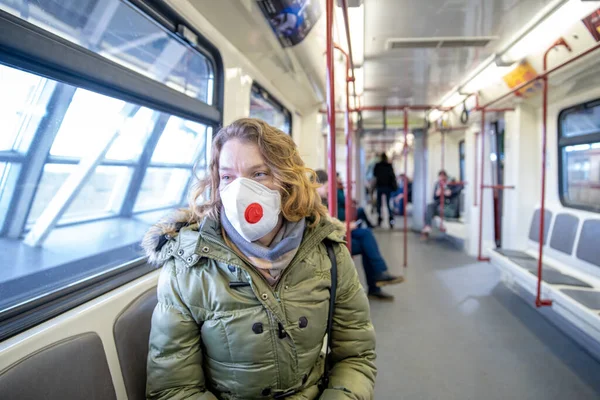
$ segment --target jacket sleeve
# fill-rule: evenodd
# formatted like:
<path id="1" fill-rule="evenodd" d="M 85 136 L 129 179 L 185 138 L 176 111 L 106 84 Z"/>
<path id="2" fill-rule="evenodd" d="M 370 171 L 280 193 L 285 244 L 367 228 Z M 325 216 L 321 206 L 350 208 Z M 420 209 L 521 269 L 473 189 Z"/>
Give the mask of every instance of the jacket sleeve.
<path id="1" fill-rule="evenodd" d="M 321 400 L 370 400 L 374 398 L 374 384 L 376 375 L 375 358 L 375 331 L 370 319 L 370 311 L 367 297 L 358 279 L 357 272 L 347 248 L 340 244 L 335 251 L 338 264 L 338 282 L 332 332 L 332 360 L 333 366 L 330 372 L 330 379 L 328 387 L 321 396 Z"/>
<path id="2" fill-rule="evenodd" d="M 178 277 L 174 261 L 170 260 L 166 263 L 161 272 L 158 285 L 158 303 L 154 311 L 152 318 L 147 365 L 147 374 L 146 395 L 147 399 L 173 399 L 218 400 L 215 396 L 205 389 L 205 379 L 202 366 L 202 352 L 200 342 L 200 328 L 192 316 L 179 289 Z"/>

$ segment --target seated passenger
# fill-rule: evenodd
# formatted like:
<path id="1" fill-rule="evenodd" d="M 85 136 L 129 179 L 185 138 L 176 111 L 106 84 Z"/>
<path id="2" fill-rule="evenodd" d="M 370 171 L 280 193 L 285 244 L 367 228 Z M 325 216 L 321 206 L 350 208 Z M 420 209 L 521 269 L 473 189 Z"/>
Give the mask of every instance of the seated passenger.
<path id="1" fill-rule="evenodd" d="M 221 129 L 214 138 L 208 176 L 190 196 L 191 209 L 181 210 L 178 215 L 154 226 L 143 240 L 151 262 L 164 265 L 158 282 L 158 301 L 152 319 L 147 368 L 147 399 L 271 399 L 276 398 L 329 399 L 340 398 L 372 399 L 374 395 L 375 363 L 375 338 L 366 295 L 362 289 L 351 257 L 343 241 L 343 231 L 329 218 L 316 190 L 314 172 L 305 166 L 291 137 L 260 120 L 245 117 Z M 332 330 L 331 362 L 328 368 L 330 380 L 323 388 L 324 361 L 321 354 L 329 313 L 330 264 L 325 243 L 332 245 L 337 261 L 338 276 Z M 205 194 L 209 197 L 203 204 L 199 202 Z"/>
<path id="2" fill-rule="evenodd" d="M 401 216 L 404 215 L 404 196 L 405 174 L 400 174 L 398 177 L 398 189 L 392 193 L 392 201 L 394 213 Z M 412 202 L 412 182 L 410 178 L 406 178 L 408 185 L 407 202 L 410 203 Z"/>
<path id="3" fill-rule="evenodd" d="M 382 286 L 400 283 L 404 281 L 403 277 L 391 275 L 388 271 L 387 266 L 379 250 L 375 237 L 370 229 L 362 228 L 358 228 L 355 220 L 351 222 L 352 255 L 361 255 L 367 282 L 369 298 L 387 301 L 392 301 L 394 297 L 381 289 Z M 322 199 L 325 204 L 327 203 L 328 193 L 327 187 L 328 177 L 327 173 L 321 169 L 316 171 L 318 181 L 322 184 L 317 190 Z M 338 190 L 338 219 L 345 222 L 344 192 Z"/>
<path id="4" fill-rule="evenodd" d="M 343 183 L 340 177 L 339 173 L 336 173 L 337 185 L 337 195 L 338 213 L 338 217 L 341 221 L 345 221 L 345 199 L 344 188 Z M 356 211 L 356 219 L 355 219 L 357 227 L 362 227 L 373 228 L 373 225 L 370 221 L 365 212 L 364 208 L 360 207 L 356 207 L 356 203 L 353 201 L 353 207 Z M 316 172 L 319 179 L 319 173 L 324 173 L 326 178 L 327 175 L 325 171 L 320 170 Z"/>
<path id="5" fill-rule="evenodd" d="M 434 187 L 434 201 L 435 202 L 428 204 L 425 217 L 425 225 L 422 231 L 422 238 L 427 238 L 431 230 L 431 226 L 434 216 L 439 216 L 441 213 L 441 204 L 442 190 L 444 195 L 444 218 L 452 218 L 456 217 L 458 212 L 457 199 L 462 189 L 462 185 L 448 185 L 448 178 L 447 173 L 442 169 L 438 174 L 438 180 Z"/>

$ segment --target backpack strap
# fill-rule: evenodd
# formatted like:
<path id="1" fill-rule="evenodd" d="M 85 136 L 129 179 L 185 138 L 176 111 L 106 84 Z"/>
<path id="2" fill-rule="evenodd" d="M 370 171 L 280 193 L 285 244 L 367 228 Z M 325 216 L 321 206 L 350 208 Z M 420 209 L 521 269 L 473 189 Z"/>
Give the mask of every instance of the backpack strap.
<path id="1" fill-rule="evenodd" d="M 332 343 L 332 329 L 336 295 L 337 289 L 337 262 L 332 242 L 330 241 L 324 241 L 327 251 L 331 264 L 331 276 L 330 299 L 327 326 L 327 343 L 324 374 L 322 383 L 323 389 L 327 388 L 329 381 L 329 376 L 332 365 L 331 355 Z"/>

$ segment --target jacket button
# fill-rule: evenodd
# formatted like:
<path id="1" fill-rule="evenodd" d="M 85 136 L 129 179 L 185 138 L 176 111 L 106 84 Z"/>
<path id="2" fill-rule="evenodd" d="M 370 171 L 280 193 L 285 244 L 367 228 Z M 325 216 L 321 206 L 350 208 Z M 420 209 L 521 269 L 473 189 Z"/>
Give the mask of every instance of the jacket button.
<path id="1" fill-rule="evenodd" d="M 287 290 L 289 290 L 289 285 L 285 285 L 284 289 Z"/>
<path id="2" fill-rule="evenodd" d="M 252 329 L 255 334 L 259 334 L 263 333 L 263 324 L 259 322 L 253 324 Z"/>
<path id="3" fill-rule="evenodd" d="M 202 248 L 202 252 L 206 253 L 209 252 L 209 247 L 205 246 Z"/>
<path id="4" fill-rule="evenodd" d="M 265 388 L 264 390 L 263 388 L 262 395 L 265 396 L 269 396 L 271 393 L 271 389 L 269 388 Z"/>
<path id="5" fill-rule="evenodd" d="M 228 265 L 228 267 L 229 271 L 233 273 L 234 271 L 235 273 L 235 267 L 231 265 Z"/>
<path id="6" fill-rule="evenodd" d="M 308 319 L 304 316 L 299 318 L 299 326 L 300 328 L 304 328 L 307 327 L 308 323 Z"/>
<path id="7" fill-rule="evenodd" d="M 261 297 L 263 300 L 267 300 L 268 298 L 268 294 L 264 293 L 261 295 Z"/>
<path id="8" fill-rule="evenodd" d="M 178 255 L 182 256 L 184 254 L 184 250 L 182 249 L 181 248 L 178 252 Z"/>

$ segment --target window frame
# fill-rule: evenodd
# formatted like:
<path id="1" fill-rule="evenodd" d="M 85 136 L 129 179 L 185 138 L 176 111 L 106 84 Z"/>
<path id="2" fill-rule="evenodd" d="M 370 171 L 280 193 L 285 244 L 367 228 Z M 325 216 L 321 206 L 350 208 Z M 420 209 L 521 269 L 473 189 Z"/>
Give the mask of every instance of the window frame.
<path id="1" fill-rule="evenodd" d="M 157 23 L 171 33 L 172 37 L 206 57 L 213 69 L 212 106 L 140 74 L 0 9 L 0 25 L 6 34 L 0 35 L 0 64 L 63 83 L 60 90 L 53 90 L 46 109 L 51 110 L 51 104 L 60 103 L 60 109 L 51 111 L 40 121 L 27 152 L 0 151 L 0 162 L 16 163 L 22 167 L 18 177 L 29 177 L 25 167 L 38 171 L 37 184 L 34 175 L 29 183 L 39 185 L 44 165 L 53 161 L 66 164 L 76 164 L 78 160 L 50 155 L 49 151 L 58 130 L 50 134 L 46 127 L 48 120 L 61 113 L 63 118 L 76 90 L 81 88 L 153 110 L 168 118 L 174 116 L 206 125 L 206 135 L 209 128 L 215 129 L 222 125 L 224 100 L 224 66 L 219 50 L 170 6 L 159 0 L 120 0 L 125 4 L 138 9 L 141 14 Z M 0 342 L 153 271 L 155 267 L 148 264 L 145 257 L 132 258 L 113 267 L 80 279 L 58 289 L 31 298 L 0 311 Z M 167 207 L 137 212 L 132 211 L 146 169 L 151 166 L 157 168 L 183 167 L 192 169 L 190 164 L 150 163 L 151 157 L 160 135 L 144 141 L 144 150 L 137 161 L 115 160 L 104 160 L 97 165 L 134 167 L 134 171 L 120 213 L 115 217 L 131 217 L 173 207 Z M 25 202 L 16 187 L 10 198 L 7 217 L 0 227 L 0 236 L 6 236 L 11 212 L 26 210 L 25 223 L 35 195 L 25 195 Z M 62 224 L 60 228 L 74 225 L 95 223 L 115 216 Z M 190 43 L 182 33 L 187 30 L 197 36 L 195 43 Z M 138 174 L 140 178 L 137 192 L 132 184 Z M 184 189 L 182 201 L 189 190 L 191 178 Z M 105 252 L 89 254 L 92 257 L 101 256 Z M 24 234 L 25 222 L 19 232 Z M 206 146 L 211 146 L 207 135 Z M 123 211 L 128 204 L 129 213 Z M 65 98 L 69 103 L 63 106 Z M 205 148 L 205 156 L 210 152 Z"/>
<path id="2" fill-rule="evenodd" d="M 288 119 L 289 127 L 289 131 L 288 135 L 292 137 L 293 131 L 293 117 L 292 112 L 288 109 L 274 96 L 267 90 L 262 86 L 255 81 L 253 81 L 250 94 L 250 104 L 252 101 L 252 94 L 257 93 L 262 96 L 265 100 L 275 108 L 283 113 Z"/>
<path id="3" fill-rule="evenodd" d="M 566 168 L 563 164 L 563 149 L 568 146 L 586 144 L 590 144 L 600 142 L 600 129 L 596 132 L 568 137 L 564 135 L 562 121 L 570 113 L 589 108 L 596 107 L 600 107 L 600 97 L 599 98 L 572 106 L 571 106 L 560 111 L 557 118 L 557 154 L 558 176 L 558 192 L 560 201 L 563 206 L 567 208 L 577 209 L 595 213 L 600 213 L 600 209 L 585 205 L 573 204 L 569 201 L 566 195 L 566 185 L 567 181 L 565 176 Z"/>

